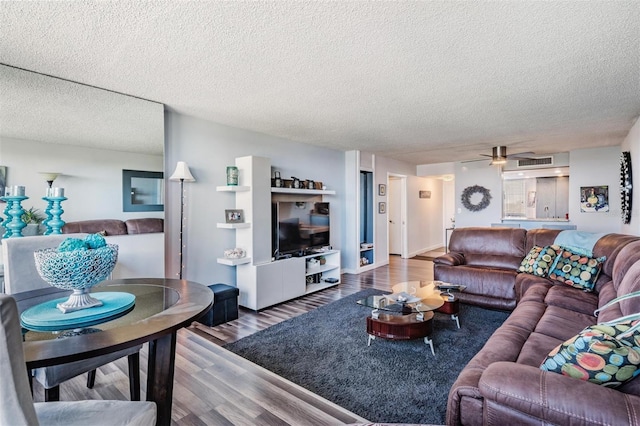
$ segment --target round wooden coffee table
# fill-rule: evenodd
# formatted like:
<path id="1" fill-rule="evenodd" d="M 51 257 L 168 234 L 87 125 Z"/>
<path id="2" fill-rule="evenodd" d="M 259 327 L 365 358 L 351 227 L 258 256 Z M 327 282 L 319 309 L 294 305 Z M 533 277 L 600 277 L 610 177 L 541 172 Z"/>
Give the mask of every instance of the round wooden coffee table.
<path id="1" fill-rule="evenodd" d="M 434 311 L 440 308 L 446 303 L 432 281 L 409 281 L 396 284 L 392 288 L 393 293 L 388 295 L 373 296 L 357 301 L 362 305 L 373 308 L 371 316 L 367 318 L 368 345 L 377 337 L 394 340 L 405 340 L 423 338 L 426 344 L 430 346 L 431 352 L 435 355 L 433 343 L 430 337 L 433 327 Z"/>
<path id="2" fill-rule="evenodd" d="M 435 357 L 433 342 L 430 336 L 433 329 L 434 312 L 426 312 L 422 314 L 399 315 L 379 314 L 376 319 L 371 316 L 367 317 L 367 332 L 369 336 L 368 345 L 377 337 L 394 340 L 408 340 L 420 338 L 424 339 L 425 344 L 429 345 L 432 353 Z"/>

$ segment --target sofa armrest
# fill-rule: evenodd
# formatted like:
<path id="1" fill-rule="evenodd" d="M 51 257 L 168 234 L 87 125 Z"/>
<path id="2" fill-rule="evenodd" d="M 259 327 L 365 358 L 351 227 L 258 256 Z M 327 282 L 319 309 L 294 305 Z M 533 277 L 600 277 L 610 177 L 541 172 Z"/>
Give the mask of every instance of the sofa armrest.
<path id="1" fill-rule="evenodd" d="M 486 424 L 493 425 L 516 424 L 617 424 L 640 425 L 640 397 L 555 373 L 545 372 L 536 367 L 509 362 L 497 362 L 490 365 L 483 373 L 479 383 L 480 392 L 484 400 Z"/>
<path id="2" fill-rule="evenodd" d="M 451 266 L 456 266 L 463 265 L 467 262 L 465 262 L 464 254 L 456 252 L 449 252 L 449 253 L 439 256 L 432 261 L 436 264 L 439 264 Z"/>

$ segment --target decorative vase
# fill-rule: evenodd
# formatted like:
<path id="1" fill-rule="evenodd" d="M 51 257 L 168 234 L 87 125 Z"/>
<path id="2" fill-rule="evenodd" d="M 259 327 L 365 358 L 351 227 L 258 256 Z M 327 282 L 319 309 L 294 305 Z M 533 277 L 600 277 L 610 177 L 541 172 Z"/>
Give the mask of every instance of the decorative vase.
<path id="1" fill-rule="evenodd" d="M 101 301 L 90 296 L 90 288 L 107 278 L 114 268 L 118 258 L 118 245 L 108 244 L 106 246 L 94 249 L 65 251 L 61 252 L 54 248 L 50 248 L 34 251 L 36 268 L 41 277 L 53 287 L 73 291 L 68 300 L 57 305 L 59 310 L 65 313 L 102 305 Z"/>
<path id="2" fill-rule="evenodd" d="M 238 184 L 238 168 L 235 166 L 227 166 L 226 170 L 227 180 L 227 185 L 230 186 L 237 186 Z"/>

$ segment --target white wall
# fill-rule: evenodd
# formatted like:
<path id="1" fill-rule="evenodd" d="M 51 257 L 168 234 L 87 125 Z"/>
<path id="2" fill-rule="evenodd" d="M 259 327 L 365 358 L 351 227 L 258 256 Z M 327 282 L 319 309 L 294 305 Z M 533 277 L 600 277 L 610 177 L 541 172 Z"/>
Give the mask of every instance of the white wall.
<path id="1" fill-rule="evenodd" d="M 575 224 L 578 230 L 590 232 L 601 232 L 606 233 L 621 232 L 619 184 L 619 167 L 620 147 L 606 147 L 593 149 L 575 150 L 569 153 L 570 176 L 569 183 L 569 217 L 571 224 Z M 490 166 L 485 162 L 471 162 L 469 163 L 456 163 L 455 183 L 456 227 L 483 226 L 489 226 L 493 223 L 500 223 L 502 216 L 502 184 L 500 167 Z M 579 193 L 581 186 L 594 186 L 609 185 L 609 197 L 610 211 L 606 213 L 580 213 Z M 461 205 L 461 194 L 464 189 L 474 185 L 478 185 L 489 189 L 492 196 L 490 204 L 487 208 L 479 212 L 471 212 Z"/>
<path id="2" fill-rule="evenodd" d="M 611 147 L 577 150 L 571 151 L 570 158 L 569 203 L 569 217 L 571 222 L 576 225 L 578 230 L 590 232 L 621 232 L 622 221 L 619 188 L 619 169 L 620 147 Z M 580 187 L 603 186 L 608 184 L 609 190 L 609 212 L 580 212 Z"/>
<path id="3" fill-rule="evenodd" d="M 270 158 L 273 170 L 280 170 L 282 178 L 295 177 L 323 182 L 326 187 L 336 191 L 336 196 L 324 196 L 331 204 L 332 245 L 339 250 L 342 244 L 341 213 L 345 207 L 345 191 L 343 187 L 345 179 L 343 152 L 295 142 L 250 131 L 232 128 L 185 116 L 168 110 L 165 116 L 167 170 L 173 171 L 177 161 L 186 161 L 197 182 L 185 184 L 185 212 L 184 257 L 186 265 L 183 277 L 204 284 L 221 283 L 236 284 L 235 267 L 216 264 L 216 258 L 221 257 L 224 250 L 235 246 L 234 230 L 216 228 L 216 222 L 224 222 L 224 210 L 235 206 L 234 193 L 216 192 L 216 186 L 226 185 L 226 166 L 235 164 L 235 158 L 252 155 Z M 167 276 L 176 276 L 179 267 L 178 263 L 179 211 L 180 205 L 179 182 L 167 182 L 167 201 L 165 205 L 167 225 Z M 258 214 L 271 212 L 253 212 Z"/>
<path id="4" fill-rule="evenodd" d="M 164 217 L 163 212 L 123 212 L 122 199 L 122 169 L 152 171 L 163 171 L 163 156 L 137 154 L 80 147 L 68 145 L 50 144 L 32 141 L 4 138 L 0 141 L 0 165 L 7 166 L 7 186 L 17 185 L 26 186 L 26 195 L 30 198 L 21 203 L 25 209 L 33 207 L 43 212 L 46 206 L 42 198 L 45 194 L 47 184 L 38 172 L 58 172 L 62 174 L 54 181 L 54 187 L 64 187 L 67 200 L 62 203 L 63 212 L 62 219 L 66 222 L 93 219 L 126 219 L 144 217 Z"/>
<path id="5" fill-rule="evenodd" d="M 629 224 L 621 225 L 621 232 L 636 235 L 640 235 L 640 119 L 636 119 L 636 122 L 623 142 L 621 147 L 621 151 L 630 151 L 631 155 L 633 187 L 631 220 Z"/>
<path id="6" fill-rule="evenodd" d="M 443 225 L 444 221 L 443 214 L 443 190 L 442 181 L 438 179 L 410 176 L 407 180 L 407 206 L 408 210 L 407 215 L 408 221 L 407 225 L 408 235 L 408 253 L 409 257 L 415 256 L 416 254 L 438 248 L 442 246 Z M 419 198 L 419 191 L 431 191 L 431 198 Z"/>
<path id="7" fill-rule="evenodd" d="M 455 195 L 456 227 L 488 226 L 492 223 L 500 222 L 502 214 L 502 184 L 500 167 L 495 166 L 491 166 L 485 161 L 480 162 L 456 163 L 455 182 Z M 473 212 L 465 208 L 462 204 L 461 199 L 461 195 L 464 189 L 475 185 L 482 186 L 490 191 L 491 198 L 490 203 L 485 209 L 477 212 Z M 472 204 L 477 204 L 482 197 L 477 194 L 472 199 Z"/>
<path id="8" fill-rule="evenodd" d="M 380 196 L 377 189 L 379 184 L 384 184 L 388 186 L 388 178 L 389 174 L 393 174 L 408 177 L 415 176 L 415 166 L 399 161 L 383 157 L 375 156 L 374 186 L 375 200 L 374 208 L 376 212 L 375 235 L 375 261 L 376 265 L 382 265 L 387 264 L 389 260 L 388 245 L 388 218 L 387 214 L 377 214 L 378 202 L 384 202 L 388 203 L 388 195 Z M 414 209 L 414 212 L 409 206 L 409 192 L 407 192 L 407 219 L 408 239 L 407 244 L 409 248 L 415 244 L 412 240 L 415 236 L 410 231 L 415 224 L 417 224 L 421 216 L 420 212 Z M 417 244 L 422 246 L 422 243 Z"/>

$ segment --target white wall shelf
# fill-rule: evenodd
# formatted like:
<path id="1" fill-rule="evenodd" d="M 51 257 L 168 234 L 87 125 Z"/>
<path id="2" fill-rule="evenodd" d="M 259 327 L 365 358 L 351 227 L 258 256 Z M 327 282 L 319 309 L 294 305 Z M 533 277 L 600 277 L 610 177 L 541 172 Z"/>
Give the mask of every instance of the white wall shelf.
<path id="1" fill-rule="evenodd" d="M 250 228 L 251 224 L 249 223 L 217 223 L 217 228 L 228 229 L 243 229 Z"/>
<path id="2" fill-rule="evenodd" d="M 230 266 L 234 266 L 249 263 L 251 262 L 251 258 L 247 257 L 243 258 L 217 258 L 217 263 L 226 265 Z"/>
<path id="3" fill-rule="evenodd" d="M 285 188 L 276 188 L 272 187 L 271 190 L 272 193 L 295 194 L 312 195 L 335 195 L 337 191 L 331 190 L 323 190 L 307 189 Z"/>
<path id="4" fill-rule="evenodd" d="M 226 186 L 218 186 L 216 187 L 216 191 L 221 192 L 245 192 L 250 190 L 250 186 L 228 186 L 224 185 Z"/>
<path id="5" fill-rule="evenodd" d="M 306 272 L 305 275 L 307 276 L 325 272 L 335 269 L 339 269 L 340 267 L 339 265 L 329 264 L 328 263 L 314 268 L 306 268 Z"/>

